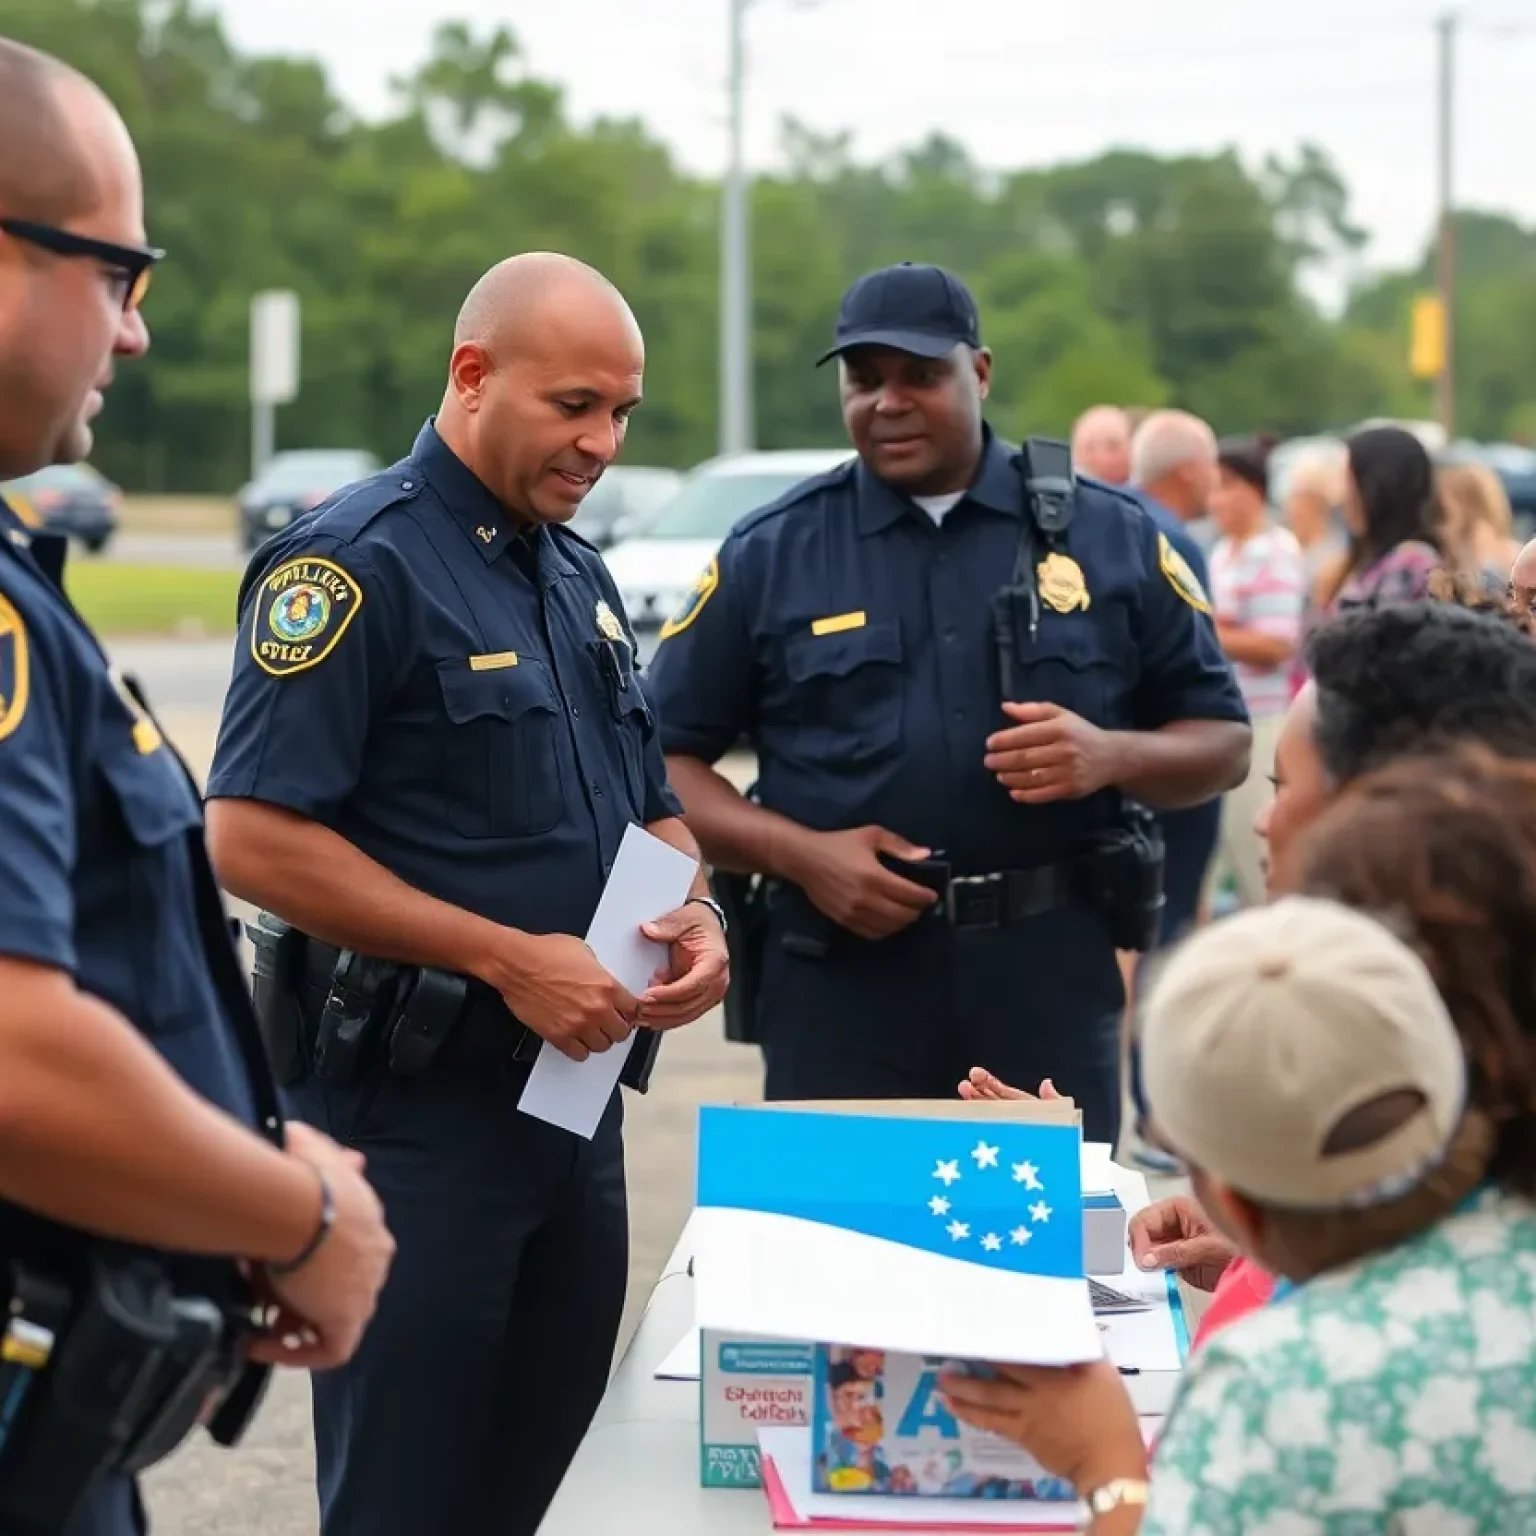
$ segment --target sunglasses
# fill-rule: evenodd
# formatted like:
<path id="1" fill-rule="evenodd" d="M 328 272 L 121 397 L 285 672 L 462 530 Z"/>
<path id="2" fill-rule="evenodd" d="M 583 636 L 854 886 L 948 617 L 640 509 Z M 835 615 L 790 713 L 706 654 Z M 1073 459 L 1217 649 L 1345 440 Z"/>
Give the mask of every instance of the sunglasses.
<path id="1" fill-rule="evenodd" d="M 0 230 L 11 237 L 65 258 L 94 260 L 119 274 L 122 280 L 122 298 L 124 313 L 130 313 L 139 309 L 150 283 L 153 269 L 166 253 L 158 248 L 123 245 L 77 234 L 48 224 L 0 216 Z"/>

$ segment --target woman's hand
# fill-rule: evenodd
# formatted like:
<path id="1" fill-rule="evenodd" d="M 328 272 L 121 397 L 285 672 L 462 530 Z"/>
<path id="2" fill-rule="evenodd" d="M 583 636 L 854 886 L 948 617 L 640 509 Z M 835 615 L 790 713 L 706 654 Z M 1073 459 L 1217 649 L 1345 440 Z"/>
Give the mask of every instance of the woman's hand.
<path id="1" fill-rule="evenodd" d="M 1038 1095 L 1004 1083 L 992 1073 L 981 1067 L 973 1067 L 966 1078 L 957 1085 L 960 1098 L 973 1101 L 992 1100 L 1008 1100 L 1057 1099 L 1061 1096 L 1049 1078 L 1042 1082 Z"/>
<path id="2" fill-rule="evenodd" d="M 995 1365 L 995 1381 L 945 1372 L 938 1383 L 956 1417 L 978 1428 L 994 1432 L 1029 1452 L 1049 1473 L 1068 1479 L 1084 1495 L 1117 1478 L 1146 1479 L 1148 1459 L 1138 1417 L 1115 1365 L 1106 1360 L 1064 1368 Z"/>

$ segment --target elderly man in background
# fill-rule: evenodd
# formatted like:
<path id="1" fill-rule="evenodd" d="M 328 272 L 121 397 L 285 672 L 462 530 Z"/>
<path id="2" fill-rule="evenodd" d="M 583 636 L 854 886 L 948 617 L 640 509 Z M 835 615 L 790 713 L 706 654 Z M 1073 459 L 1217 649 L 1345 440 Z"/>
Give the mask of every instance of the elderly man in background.
<path id="1" fill-rule="evenodd" d="M 1536 538 L 1524 545 L 1516 558 L 1511 569 L 1508 593 L 1509 613 L 1527 633 L 1536 634 Z"/>
<path id="2" fill-rule="evenodd" d="M 1121 407 L 1107 404 L 1093 406 L 1079 417 L 1072 430 L 1071 449 L 1074 464 L 1081 472 L 1112 485 L 1124 486 L 1130 477 L 1131 425 L 1127 412 Z"/>

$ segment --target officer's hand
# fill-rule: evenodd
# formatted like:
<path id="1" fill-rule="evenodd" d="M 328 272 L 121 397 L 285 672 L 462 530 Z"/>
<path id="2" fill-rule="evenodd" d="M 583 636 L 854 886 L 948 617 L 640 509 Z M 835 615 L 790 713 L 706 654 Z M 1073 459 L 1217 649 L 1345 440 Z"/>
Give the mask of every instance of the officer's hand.
<path id="1" fill-rule="evenodd" d="M 729 979 L 729 964 L 725 935 L 718 918 L 709 908 L 693 902 L 641 928 L 646 938 L 669 946 L 669 964 L 656 972 L 651 985 L 640 999 L 639 1022 L 650 1028 L 664 1030 L 692 1023 L 724 999 Z"/>
<path id="2" fill-rule="evenodd" d="M 603 967 L 587 944 L 572 935 L 554 934 L 534 937 L 521 936 L 516 967 L 495 982 L 510 1009 L 520 1021 L 573 1060 L 581 1061 L 629 1038 L 639 1011 L 639 1002 Z"/>
<path id="3" fill-rule="evenodd" d="M 1172 1269 L 1192 1288 L 1213 1292 L 1226 1268 L 1236 1255 L 1236 1250 L 1214 1227 L 1199 1205 L 1187 1196 L 1174 1196 L 1143 1208 L 1131 1218 L 1127 1234 L 1135 1262 L 1142 1269 Z"/>
<path id="4" fill-rule="evenodd" d="M 335 1202 L 335 1221 L 313 1256 L 297 1270 L 279 1277 L 259 1269 L 252 1278 L 278 1309 L 267 1336 L 252 1347 L 251 1358 L 259 1363 L 322 1370 L 342 1365 L 353 1356 L 371 1319 L 395 1254 L 395 1243 L 385 1223 L 382 1205 L 361 1172 L 360 1157 L 309 1127 L 295 1124 L 288 1127 L 289 1150 L 326 1174 Z"/>
<path id="5" fill-rule="evenodd" d="M 893 872 L 876 857 L 882 852 L 904 861 L 924 860 L 930 853 L 877 826 L 867 826 L 847 831 L 817 834 L 805 859 L 797 881 L 811 902 L 830 919 L 864 939 L 882 939 L 905 929 L 938 899 L 933 891 Z"/>
<path id="6" fill-rule="evenodd" d="M 1016 724 L 988 737 L 984 762 L 1017 803 L 1034 805 L 1084 798 L 1116 783 L 1119 770 L 1119 754 L 1114 735 L 1053 703 L 1004 703 L 1001 708 Z"/>

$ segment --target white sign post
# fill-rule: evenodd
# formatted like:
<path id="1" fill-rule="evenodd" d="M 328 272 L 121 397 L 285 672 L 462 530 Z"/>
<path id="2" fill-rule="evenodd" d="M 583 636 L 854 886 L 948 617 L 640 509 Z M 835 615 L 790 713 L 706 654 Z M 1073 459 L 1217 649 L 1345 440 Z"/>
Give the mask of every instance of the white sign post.
<path id="1" fill-rule="evenodd" d="M 250 396 L 252 407 L 252 476 L 259 475 L 273 453 L 275 406 L 291 402 L 298 394 L 300 375 L 300 306 L 297 294 L 289 290 L 269 290 L 254 295 L 251 304 L 250 373 Z"/>

